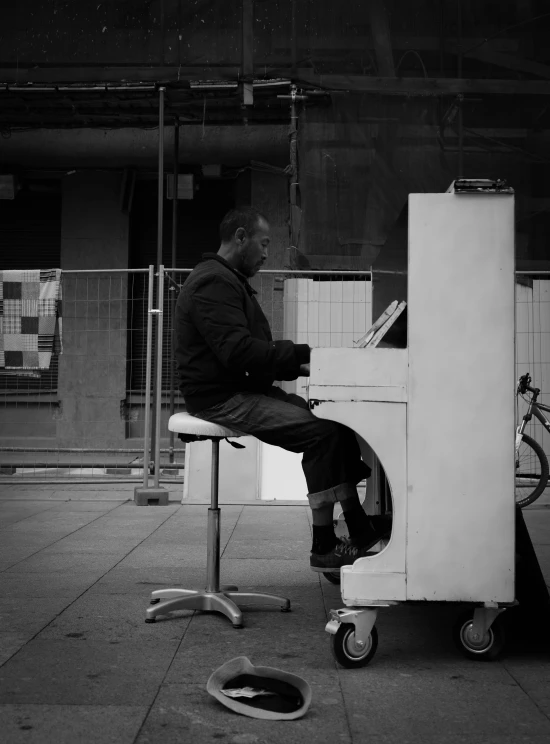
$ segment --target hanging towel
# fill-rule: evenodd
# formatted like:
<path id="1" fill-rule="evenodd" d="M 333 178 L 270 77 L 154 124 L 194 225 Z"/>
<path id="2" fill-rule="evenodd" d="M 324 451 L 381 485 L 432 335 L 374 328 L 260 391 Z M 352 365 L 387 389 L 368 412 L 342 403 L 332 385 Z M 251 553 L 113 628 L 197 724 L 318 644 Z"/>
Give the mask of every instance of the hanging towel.
<path id="1" fill-rule="evenodd" d="M 0 272 L 0 369 L 13 373 L 25 375 L 25 370 L 47 370 L 50 366 L 52 353 L 61 353 L 61 269 L 45 270 L 5 271 Z"/>

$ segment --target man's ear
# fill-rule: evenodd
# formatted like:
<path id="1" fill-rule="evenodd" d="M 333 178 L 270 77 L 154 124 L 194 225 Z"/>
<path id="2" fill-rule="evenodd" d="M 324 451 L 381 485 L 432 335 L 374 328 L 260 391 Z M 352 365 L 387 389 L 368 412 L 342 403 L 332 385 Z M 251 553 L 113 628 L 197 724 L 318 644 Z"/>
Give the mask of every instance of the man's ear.
<path id="1" fill-rule="evenodd" d="M 247 236 L 246 231 L 244 227 L 240 227 L 236 230 L 235 234 L 235 238 L 238 243 L 243 243 Z"/>

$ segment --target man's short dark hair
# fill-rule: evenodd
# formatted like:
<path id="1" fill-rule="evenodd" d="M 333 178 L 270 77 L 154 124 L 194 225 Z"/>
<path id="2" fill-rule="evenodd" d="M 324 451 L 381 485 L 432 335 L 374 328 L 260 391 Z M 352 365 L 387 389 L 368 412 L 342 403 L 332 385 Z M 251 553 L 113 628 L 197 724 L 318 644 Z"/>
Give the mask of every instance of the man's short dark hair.
<path id="1" fill-rule="evenodd" d="M 260 212 L 252 207 L 242 207 L 230 210 L 224 217 L 220 225 L 219 232 L 221 241 L 227 243 L 231 241 L 234 236 L 237 229 L 243 227 L 249 237 L 253 235 L 261 219 L 267 222 L 266 217 Z"/>

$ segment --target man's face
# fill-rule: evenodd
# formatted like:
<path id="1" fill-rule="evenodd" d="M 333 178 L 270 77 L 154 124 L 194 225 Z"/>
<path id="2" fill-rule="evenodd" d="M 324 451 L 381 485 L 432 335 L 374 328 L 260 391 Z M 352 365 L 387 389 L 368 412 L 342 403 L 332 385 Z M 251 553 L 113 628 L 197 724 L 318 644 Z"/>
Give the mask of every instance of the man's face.
<path id="1" fill-rule="evenodd" d="M 239 267 L 240 272 L 248 277 L 254 276 L 265 262 L 268 256 L 268 248 L 270 241 L 270 228 L 268 223 L 264 220 L 260 218 L 252 235 L 247 235 L 243 228 L 239 228 L 236 232 L 236 236 L 240 250 L 241 264 Z"/>

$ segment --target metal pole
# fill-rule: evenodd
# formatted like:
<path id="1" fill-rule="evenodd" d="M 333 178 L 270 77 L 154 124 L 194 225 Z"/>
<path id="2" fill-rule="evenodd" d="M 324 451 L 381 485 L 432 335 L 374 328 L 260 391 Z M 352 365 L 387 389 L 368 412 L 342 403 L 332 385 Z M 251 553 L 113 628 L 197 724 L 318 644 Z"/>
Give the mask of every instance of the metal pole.
<path id="1" fill-rule="evenodd" d="M 163 215 L 164 193 L 164 119 L 165 97 L 165 87 L 159 87 L 159 132 L 158 155 L 158 212 L 157 235 L 157 269 L 163 262 Z"/>
<path id="2" fill-rule="evenodd" d="M 176 116 L 174 127 L 174 162 L 173 166 L 174 190 L 174 195 L 172 213 L 172 242 L 171 265 L 176 267 L 178 213 L 177 187 L 179 164 L 179 118 Z M 171 331 L 170 358 L 169 362 L 170 376 L 170 416 L 174 415 L 175 405 L 175 394 L 174 387 L 175 383 L 174 368 L 175 346 L 175 329 L 174 324 L 175 320 L 176 296 L 175 288 L 171 285 L 169 290 L 170 294 L 170 311 Z M 169 462 L 174 463 L 174 451 L 175 433 L 170 430 L 169 443 Z"/>
<path id="3" fill-rule="evenodd" d="M 160 464 L 160 435 L 161 413 L 162 389 L 162 379 L 163 331 L 163 315 L 164 293 L 164 267 L 160 264 L 158 275 L 158 290 L 157 294 L 158 308 L 156 312 L 157 316 L 157 330 L 156 379 L 155 384 L 156 398 L 155 403 L 156 407 L 155 416 L 155 437 L 154 460 L 155 464 L 154 473 L 154 488 L 158 488 L 159 484 Z"/>
<path id="4" fill-rule="evenodd" d="M 291 0 L 291 71 L 292 81 L 294 82 L 297 72 L 297 54 L 298 44 L 297 35 L 296 4 L 297 0 Z"/>
<path id="5" fill-rule="evenodd" d="M 157 270 L 163 262 L 162 254 L 163 252 L 163 215 L 164 193 L 164 120 L 165 98 L 165 87 L 159 87 L 159 131 L 158 154 L 158 206 L 157 229 L 157 257 L 156 264 Z M 156 436 L 157 386 L 155 385 L 153 389 L 153 405 L 151 429 L 151 449 L 153 464 L 153 472 L 156 473 L 158 464 L 154 457 L 154 453 L 156 450 Z M 157 354 L 153 359 L 153 379 L 157 378 Z M 155 326 L 155 332 L 159 331 Z M 162 311 L 162 306 L 158 308 Z"/>
<path id="6" fill-rule="evenodd" d="M 464 177 L 464 148 L 463 111 L 463 94 L 458 94 L 458 114 L 457 118 L 458 136 L 458 174 L 459 178 Z M 463 57 L 462 36 L 462 9 L 461 4 L 462 0 L 457 0 L 457 76 L 460 80 L 462 76 Z"/>
<path id="7" fill-rule="evenodd" d="M 218 506 L 219 464 L 219 439 L 213 438 L 212 443 L 211 478 L 211 506 L 208 511 L 207 530 L 207 579 L 206 592 L 216 592 L 220 591 L 219 582 L 220 552 L 220 510 Z"/>
<path id="8" fill-rule="evenodd" d="M 153 313 L 152 312 L 154 284 L 154 266 L 150 264 L 149 269 L 148 294 L 147 329 L 146 344 L 146 377 L 145 400 L 144 442 L 143 467 L 143 487 L 148 489 L 149 477 L 149 433 L 151 421 L 151 374 Z"/>

